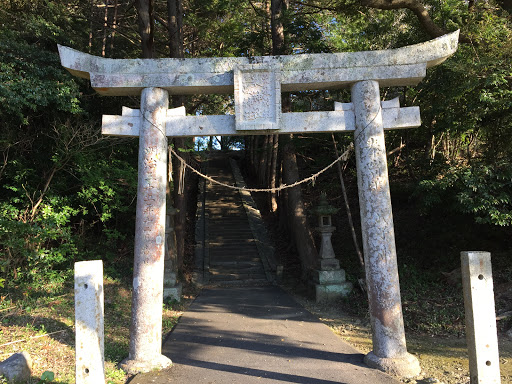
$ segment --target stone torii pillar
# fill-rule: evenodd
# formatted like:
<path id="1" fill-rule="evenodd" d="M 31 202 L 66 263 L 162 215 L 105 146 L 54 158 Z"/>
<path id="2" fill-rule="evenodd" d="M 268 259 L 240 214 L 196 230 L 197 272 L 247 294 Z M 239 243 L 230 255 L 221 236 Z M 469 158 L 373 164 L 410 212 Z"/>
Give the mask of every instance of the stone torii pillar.
<path id="1" fill-rule="evenodd" d="M 132 318 L 130 333 L 129 357 L 121 363 L 121 368 L 130 373 L 146 372 L 156 368 L 164 368 L 172 365 L 172 361 L 161 354 L 162 332 L 163 277 L 165 248 L 166 190 L 167 160 L 167 138 L 165 134 L 165 120 L 168 108 L 168 92 L 160 88 L 144 88 L 141 95 L 140 125 L 138 167 L 138 182 L 137 193 L 134 270 L 132 300 Z"/>
<path id="2" fill-rule="evenodd" d="M 378 81 L 366 81 L 356 82 L 352 87 L 352 100 L 355 111 L 355 125 L 354 140 L 357 168 L 357 174 L 363 243 L 369 304 L 373 336 L 373 351 L 366 355 L 365 362 L 370 366 L 401 376 L 415 376 L 422 372 L 417 358 L 407 352 L 402 311 L 391 202 L 387 168 L 387 162 L 379 87 Z"/>
<path id="3" fill-rule="evenodd" d="M 393 374 L 410 377 L 420 373 L 418 360 L 407 352 L 403 322 L 384 140 L 384 130 L 417 127 L 421 125 L 419 107 L 400 107 L 398 99 L 381 102 L 379 87 L 417 85 L 426 74 L 427 68 L 440 64 L 457 50 L 458 31 L 427 42 L 392 50 L 361 52 L 242 58 L 176 59 L 109 59 L 92 56 L 66 47 L 58 46 L 62 65 L 74 75 L 90 79 L 92 87 L 100 94 L 109 96 L 142 95 L 141 111 L 124 108 L 121 116 L 103 116 L 102 134 L 140 137 L 136 243 L 135 248 L 134 291 L 130 349 L 130 355 L 123 365 L 129 371 L 145 371 L 169 365 L 171 361 L 161 355 L 161 314 L 163 282 L 163 249 L 165 234 L 165 136 L 177 137 L 306 133 L 347 131 L 354 132 L 360 205 L 367 280 L 373 336 L 373 351 L 366 356 L 367 364 Z M 352 87 L 352 103 L 335 103 L 335 111 L 295 113 L 281 113 L 281 91 L 288 92 L 332 88 Z M 166 110 L 168 94 L 184 94 L 235 93 L 235 116 L 185 116 L 184 108 Z"/>

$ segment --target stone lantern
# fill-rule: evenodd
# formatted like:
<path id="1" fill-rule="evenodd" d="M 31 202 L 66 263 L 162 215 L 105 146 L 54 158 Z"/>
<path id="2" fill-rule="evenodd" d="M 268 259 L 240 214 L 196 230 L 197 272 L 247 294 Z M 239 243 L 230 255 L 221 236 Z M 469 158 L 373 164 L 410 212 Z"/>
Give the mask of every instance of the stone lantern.
<path id="1" fill-rule="evenodd" d="M 313 211 L 318 217 L 319 226 L 315 230 L 321 234 L 321 243 L 319 255 L 318 269 L 313 271 L 313 284 L 315 288 L 316 302 L 335 299 L 346 296 L 350 293 L 353 287 L 352 283 L 346 281 L 345 271 L 340 268 L 339 262 L 336 258 L 332 245 L 331 238 L 332 234 L 336 228 L 332 224 L 332 215 L 338 212 L 339 209 L 328 204 L 326 194 L 322 193 L 320 199 L 319 204 Z"/>

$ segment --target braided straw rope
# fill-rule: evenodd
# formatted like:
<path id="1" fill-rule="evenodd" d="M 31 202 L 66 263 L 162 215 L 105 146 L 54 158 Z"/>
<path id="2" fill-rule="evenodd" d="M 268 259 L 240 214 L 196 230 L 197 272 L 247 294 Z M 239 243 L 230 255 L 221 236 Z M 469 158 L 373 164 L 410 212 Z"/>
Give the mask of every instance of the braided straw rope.
<path id="1" fill-rule="evenodd" d="M 204 174 L 197 170 L 193 167 L 186 163 L 184 159 L 180 157 L 172 147 L 169 148 L 172 154 L 183 164 L 193 172 L 204 179 L 216 184 L 230 189 L 237 190 L 241 190 L 251 192 L 278 192 L 286 189 L 295 187 L 302 184 L 309 182 L 313 182 L 318 176 L 325 172 L 332 167 L 341 160 L 346 161 L 348 158 L 353 148 L 353 144 L 351 144 L 348 149 L 335 160 L 330 164 L 318 172 L 309 177 L 297 182 L 290 184 L 284 184 L 278 187 L 274 188 L 261 188 L 263 189 L 252 188 L 238 187 L 220 182 Z"/>
<path id="2" fill-rule="evenodd" d="M 171 145 L 169 148 L 170 152 L 181 162 L 181 164 L 204 179 L 221 186 L 231 189 L 240 191 L 257 192 L 277 192 L 294 187 L 309 182 L 314 182 L 318 176 L 325 172 L 341 160 L 346 161 L 354 147 L 354 143 L 351 143 L 347 150 L 343 153 L 335 160 L 330 164 L 318 172 L 307 178 L 292 184 L 284 184 L 276 188 L 261 188 L 263 189 L 252 188 L 238 187 L 220 182 L 200 172 L 186 162 L 183 158 L 178 155 Z M 143 118 L 159 131 L 164 137 L 167 137 L 165 133 L 155 124 L 151 121 L 143 114 Z M 363 130 L 367 128 L 369 124 L 363 129 Z M 358 139 L 360 134 L 355 138 Z"/>

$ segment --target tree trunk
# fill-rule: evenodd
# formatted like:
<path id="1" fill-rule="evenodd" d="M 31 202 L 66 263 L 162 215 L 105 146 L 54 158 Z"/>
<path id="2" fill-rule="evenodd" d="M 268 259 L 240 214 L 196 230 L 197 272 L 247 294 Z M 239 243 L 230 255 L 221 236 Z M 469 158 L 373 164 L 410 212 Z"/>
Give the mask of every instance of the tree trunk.
<path id="1" fill-rule="evenodd" d="M 176 214 L 174 218 L 174 225 L 176 241 L 177 263 L 178 268 L 182 267 L 185 254 L 185 245 L 187 214 L 186 175 L 184 175 L 185 169 L 177 158 L 173 157 L 172 163 L 174 186 L 172 199 L 176 210 Z M 182 13 L 181 0 L 167 0 L 168 18 L 169 46 L 169 53 L 171 58 L 183 58 Z M 178 95 L 172 96 L 172 105 L 174 108 L 182 106 L 186 103 L 184 96 Z M 186 139 L 182 138 L 173 138 L 174 147 L 178 153 L 178 148 L 186 148 Z M 190 160 L 189 153 L 183 152 L 179 154 L 188 164 Z"/>
<path id="2" fill-rule="evenodd" d="M 307 278 L 310 270 L 315 266 L 318 256 L 312 235 L 307 222 L 300 186 L 296 186 L 287 190 L 288 216 L 291 231 L 300 260 L 302 268 L 302 274 L 303 278 Z M 282 150 L 283 168 L 283 182 L 289 185 L 299 181 L 299 176 L 295 148 L 290 136 Z"/>
<path id="3" fill-rule="evenodd" d="M 259 153 L 258 166 L 258 170 L 257 175 L 258 185 L 260 188 L 264 188 L 267 186 L 266 183 L 266 166 L 267 154 L 269 141 L 269 137 L 270 136 L 266 135 L 263 137 L 263 141 L 260 154 Z"/>
<path id="4" fill-rule="evenodd" d="M 104 11 L 104 21 L 103 30 L 102 49 L 102 57 L 106 57 L 107 36 L 108 24 L 108 0 L 105 0 L 104 3 L 105 10 Z"/>
<path id="5" fill-rule="evenodd" d="M 88 49 L 89 47 L 89 51 L 90 55 L 92 53 L 93 37 L 94 37 L 93 33 L 93 29 L 94 11 L 94 0 L 91 0 L 90 5 L 91 5 L 90 10 L 90 23 L 89 40 Z"/>
<path id="6" fill-rule="evenodd" d="M 318 255 L 315 247 L 313 238 L 308 226 L 300 186 L 287 189 L 286 200 L 286 215 L 288 219 L 290 228 L 301 264 L 303 278 L 307 278 L 309 271 L 316 263 Z M 285 12 L 288 7 L 288 0 L 272 0 L 271 5 L 272 49 L 273 55 L 280 55 L 287 54 L 286 35 L 285 31 L 286 23 L 284 19 Z M 295 148 L 293 144 L 291 136 L 283 136 L 286 142 L 282 149 L 282 179 L 285 184 L 291 184 L 295 183 L 299 180 L 299 176 Z M 291 103 L 289 95 L 283 95 L 282 100 L 283 112 L 291 112 Z M 283 219 L 283 214 L 282 207 L 280 207 L 280 219 Z"/>
<path id="7" fill-rule="evenodd" d="M 169 49 L 171 58 L 183 58 L 183 46 L 182 23 L 181 0 L 167 0 L 168 16 L 169 42 Z"/>
<path id="8" fill-rule="evenodd" d="M 113 55 L 114 49 L 114 41 L 116 33 L 117 27 L 118 7 L 118 0 L 115 0 L 114 5 L 114 13 L 112 23 L 112 32 L 110 40 L 110 57 L 114 56 Z"/>
<path id="9" fill-rule="evenodd" d="M 271 18 L 272 40 L 272 55 L 280 55 L 285 54 L 285 36 L 283 18 L 283 14 L 286 10 L 288 5 L 288 0 L 271 0 Z"/>
<path id="10" fill-rule="evenodd" d="M 142 49 L 142 58 L 154 58 L 154 28 L 153 5 L 153 0 L 135 0 L 135 4 L 138 14 L 139 33 L 141 37 Z"/>

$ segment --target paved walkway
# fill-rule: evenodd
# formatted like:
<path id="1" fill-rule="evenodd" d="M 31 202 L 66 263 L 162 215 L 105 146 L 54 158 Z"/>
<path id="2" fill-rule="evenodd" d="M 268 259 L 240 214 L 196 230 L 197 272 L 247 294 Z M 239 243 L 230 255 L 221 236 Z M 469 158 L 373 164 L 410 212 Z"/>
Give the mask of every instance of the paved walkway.
<path id="1" fill-rule="evenodd" d="M 204 267 L 204 271 L 198 273 L 210 287 L 204 289 L 181 318 L 177 326 L 164 342 L 163 353 L 172 359 L 174 366 L 167 370 L 137 376 L 129 383 L 133 384 L 198 383 L 250 383 L 365 384 L 395 384 L 399 382 L 389 376 L 364 366 L 362 354 L 344 342 L 329 329 L 277 286 L 270 284 L 276 265 L 264 235 L 255 222 L 259 216 L 246 196 L 230 189 L 210 185 L 206 190 L 205 213 L 207 218 L 204 232 L 209 238 L 197 264 Z M 220 180 L 234 184 L 228 159 L 217 158 L 209 161 L 209 174 Z M 240 182 L 240 177 L 235 169 L 236 183 Z"/>
<path id="2" fill-rule="evenodd" d="M 352 384 L 398 384 L 396 380 L 385 374 L 367 367 L 363 364 L 363 355 L 343 341 L 278 287 L 274 286 L 257 287 L 233 287 L 204 289 L 163 344 L 163 353 L 174 361 L 174 366 L 168 370 L 137 376 L 130 384 L 199 383 L 256 383 L 261 384 L 278 383 L 331 384 L 337 383 Z"/>

